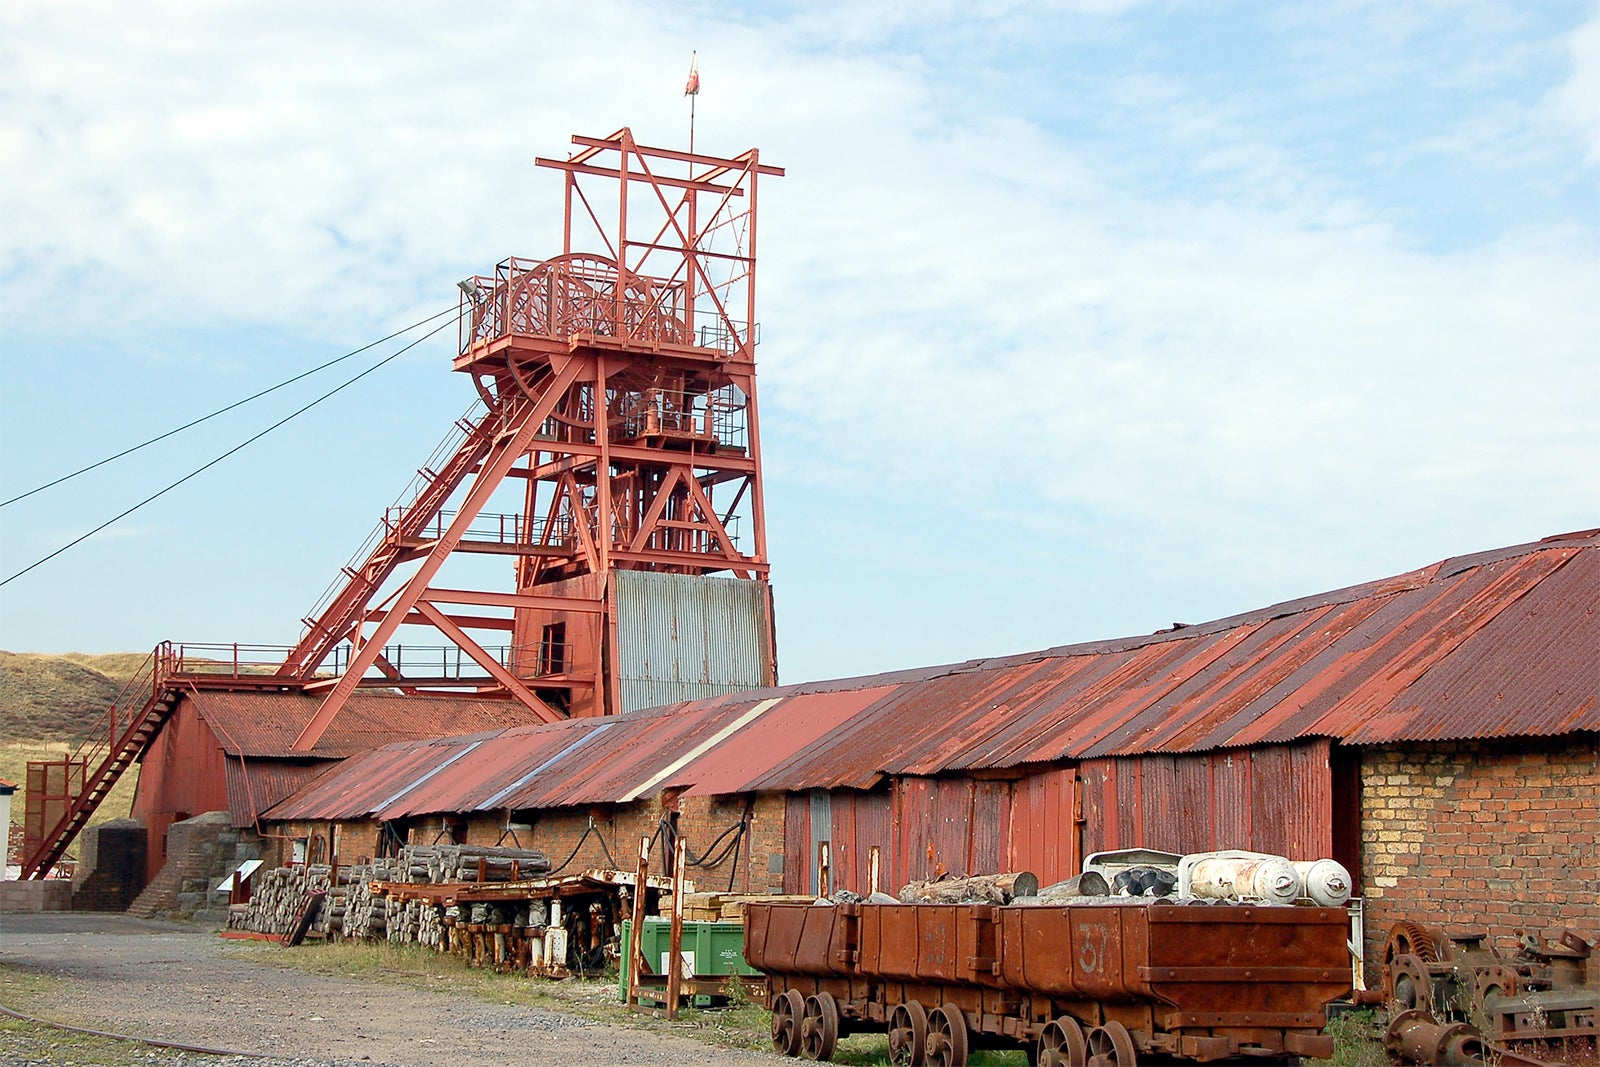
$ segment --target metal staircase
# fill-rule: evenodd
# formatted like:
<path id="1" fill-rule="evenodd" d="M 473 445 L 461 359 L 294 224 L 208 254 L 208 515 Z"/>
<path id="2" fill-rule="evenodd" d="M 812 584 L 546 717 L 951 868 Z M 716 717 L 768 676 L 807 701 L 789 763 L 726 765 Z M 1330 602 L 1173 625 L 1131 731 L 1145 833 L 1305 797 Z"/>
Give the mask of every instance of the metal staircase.
<path id="1" fill-rule="evenodd" d="M 43 878 L 63 854 L 125 771 L 141 754 L 173 710 L 178 694 L 169 686 L 175 656 L 170 641 L 157 646 L 113 702 L 102 725 L 62 760 L 29 762 L 24 822 L 22 878 Z"/>

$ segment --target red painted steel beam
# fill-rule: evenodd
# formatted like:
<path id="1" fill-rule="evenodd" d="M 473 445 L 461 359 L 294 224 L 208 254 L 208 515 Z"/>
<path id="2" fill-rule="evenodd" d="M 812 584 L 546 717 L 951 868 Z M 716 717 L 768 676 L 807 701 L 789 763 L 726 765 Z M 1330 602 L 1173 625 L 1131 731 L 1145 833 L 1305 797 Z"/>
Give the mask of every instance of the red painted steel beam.
<path id="1" fill-rule="evenodd" d="M 427 602 L 515 608 L 533 608 L 556 611 L 571 611 L 587 613 L 601 613 L 606 609 L 604 600 L 535 594 L 436 588 L 430 587 L 424 591 L 421 599 Z"/>
<path id="2" fill-rule="evenodd" d="M 718 157 L 702 153 L 692 153 L 676 150 L 634 144 L 632 150 L 638 155 L 736 170 L 746 169 L 754 158 L 753 152 L 747 152 L 735 157 Z M 574 135 L 571 143 L 591 149 L 622 151 L 624 146 L 623 136 L 627 135 L 631 140 L 631 134 L 625 128 L 608 138 L 597 138 L 581 135 Z M 785 175 L 784 168 L 771 165 L 757 165 L 754 169 L 761 174 L 780 177 Z M 581 153 L 573 157 L 575 161 L 585 161 L 592 153 Z"/>
<path id="3" fill-rule="evenodd" d="M 390 611 L 371 636 L 353 654 L 346 671 L 291 746 L 294 751 L 310 752 L 344 705 L 385 644 L 418 601 L 436 573 L 487 502 L 506 471 L 529 449 L 541 427 L 570 386 L 580 379 L 587 362 L 576 358 L 568 360 L 547 385 L 544 394 L 524 415 L 514 435 L 495 446 L 445 535 L 392 601 Z"/>
<path id="4" fill-rule="evenodd" d="M 425 601 L 418 601 L 416 611 L 426 618 L 484 669 L 505 689 L 547 723 L 559 722 L 564 718 L 548 705 L 474 641 L 442 612 Z"/>
<path id="5" fill-rule="evenodd" d="M 642 173 L 630 173 L 620 168 L 599 166 L 537 157 L 535 161 L 537 166 L 561 170 L 571 173 L 653 184 L 657 184 L 688 191 L 737 196 L 744 196 L 743 191 L 733 187 L 717 185 L 712 183 L 669 177 L 652 178 Z"/>

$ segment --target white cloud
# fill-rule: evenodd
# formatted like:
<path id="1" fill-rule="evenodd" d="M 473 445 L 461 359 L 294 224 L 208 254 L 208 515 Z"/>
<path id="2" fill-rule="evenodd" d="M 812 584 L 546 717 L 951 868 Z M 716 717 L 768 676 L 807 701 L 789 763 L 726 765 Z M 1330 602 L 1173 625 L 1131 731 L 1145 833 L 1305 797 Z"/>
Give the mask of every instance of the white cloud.
<path id="1" fill-rule="evenodd" d="M 767 463 L 790 486 L 845 485 L 877 523 L 895 521 L 876 496 L 948 500 L 952 521 L 1005 526 L 1029 554 L 1070 556 L 1075 536 L 1132 544 L 1195 543 L 1192 569 L 1231 564 L 1282 572 L 1309 593 L 1315 561 L 1394 534 L 1428 542 L 1433 555 L 1498 541 L 1518 522 L 1579 525 L 1600 497 L 1597 363 L 1587 346 L 1600 329 L 1593 219 L 1526 227 L 1510 211 L 1501 237 L 1436 253 L 1385 200 L 1385 190 L 1304 149 L 1249 85 L 1203 93 L 1182 76 L 1129 65 L 1074 105 L 1105 116 L 1095 139 L 1050 126 L 992 93 L 954 112 L 911 34 L 921 8 L 857 5 L 740 23 L 622 3 L 474 9 L 469 18 L 426 7 L 223 6 L 177 1 L 140 8 L 12 4 L 0 12 L 0 199 L 16 208 L 0 231 L 0 309 L 115 338 L 175 319 L 206 329 L 257 322 L 307 335 L 356 334 L 450 303 L 454 279 L 509 254 L 540 255 L 558 240 L 557 182 L 531 160 L 564 152 L 570 132 L 602 133 L 629 122 L 643 141 L 682 143 L 688 118 L 680 87 L 691 47 L 700 51 L 699 145 L 733 152 L 755 143 L 790 175 L 763 187 L 761 350 Z M 1573 34 L 1573 75 L 1550 99 L 1584 129 L 1591 160 L 1600 158 L 1600 18 Z M 1425 147 L 1438 158 L 1458 161 L 1526 124 L 1514 109 L 1460 122 Z M 1318 19 L 1303 34 L 1323 105 L 1356 90 Z M 1373 77 L 1404 83 L 1416 27 L 1398 14 L 1380 28 Z M 933 17 L 932 34 L 1022 32 L 1015 9 L 969 26 L 953 7 Z M 1089 24 L 1109 25 L 1128 4 L 1067 4 Z M 825 27 L 828 12 L 851 14 L 835 38 Z M 935 536 L 928 551 L 962 551 Z"/>
<path id="2" fill-rule="evenodd" d="M 1568 43 L 1571 67 L 1569 78 L 1552 94 L 1551 102 L 1557 115 L 1576 127 L 1586 143 L 1586 159 L 1592 165 L 1600 165 L 1600 8 L 1588 22 L 1571 32 Z"/>

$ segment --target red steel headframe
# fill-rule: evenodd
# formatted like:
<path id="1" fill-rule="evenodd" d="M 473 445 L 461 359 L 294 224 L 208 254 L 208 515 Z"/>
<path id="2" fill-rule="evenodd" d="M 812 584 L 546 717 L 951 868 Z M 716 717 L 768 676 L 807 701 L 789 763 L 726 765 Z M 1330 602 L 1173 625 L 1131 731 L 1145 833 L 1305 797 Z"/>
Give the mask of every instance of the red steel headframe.
<path id="1" fill-rule="evenodd" d="M 517 698 L 544 719 L 619 711 L 611 573 L 622 569 L 700 575 L 721 572 L 764 582 L 768 574 L 755 381 L 755 283 L 757 178 L 784 174 L 750 150 L 730 158 L 640 146 L 626 127 L 605 138 L 574 136 L 578 151 L 566 160 L 537 159 L 537 165 L 564 172 L 562 254 L 542 261 L 507 259 L 491 274 L 462 281 L 462 329 L 455 369 L 470 375 L 482 400 L 482 413 L 459 424 L 446 460 L 419 473 L 416 492 L 387 514 L 367 553 L 348 568 L 278 673 L 284 680 L 327 695 L 294 746 L 309 751 L 359 685 L 382 684 L 409 690 L 462 687 L 460 677 L 417 676 L 385 652 L 401 625 L 431 628 L 480 669 L 477 688 Z M 435 584 L 448 560 L 470 554 L 510 557 L 512 588 Z M 510 634 L 509 652 L 496 656 L 476 634 Z M 513 497 L 515 511 L 493 516 L 484 509 L 497 494 Z M 749 522 L 750 550 L 741 548 L 735 523 Z"/>

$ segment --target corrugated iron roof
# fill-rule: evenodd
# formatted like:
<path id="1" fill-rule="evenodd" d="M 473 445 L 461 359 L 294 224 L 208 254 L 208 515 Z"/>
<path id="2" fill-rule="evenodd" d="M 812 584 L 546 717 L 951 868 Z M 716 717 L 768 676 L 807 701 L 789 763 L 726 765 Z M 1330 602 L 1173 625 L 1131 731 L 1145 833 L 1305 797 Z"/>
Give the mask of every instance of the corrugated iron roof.
<path id="1" fill-rule="evenodd" d="M 225 784 L 233 826 L 253 826 L 259 813 L 302 790 L 322 775 L 332 772 L 337 764 L 322 760 L 299 763 L 279 760 L 243 760 L 230 758 L 225 761 Z"/>
<path id="2" fill-rule="evenodd" d="M 406 696 L 396 693 L 359 693 L 348 703 L 310 753 L 295 752 L 292 743 L 320 705 L 320 696 L 292 692 L 185 689 L 183 698 L 193 700 L 228 755 L 252 758 L 344 758 L 392 742 L 513 727 L 535 721 L 535 716 L 515 701 L 449 696 Z"/>
<path id="3" fill-rule="evenodd" d="M 271 812 L 274 818 L 344 818 L 615 802 L 676 786 L 698 794 L 870 786 L 884 774 L 928 775 L 1119 755 L 1193 752 L 1322 736 L 1352 743 L 1553 735 L 1600 729 L 1600 530 L 1450 560 L 1402 575 L 1162 634 L 1056 648 L 1032 654 L 741 693 L 620 716 L 498 731 L 489 736 L 399 744 L 352 762 Z"/>

